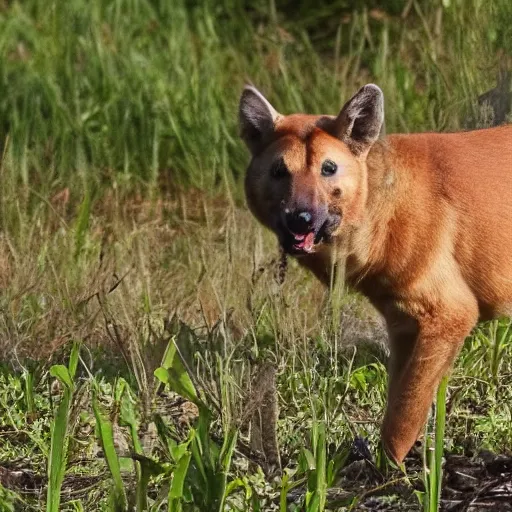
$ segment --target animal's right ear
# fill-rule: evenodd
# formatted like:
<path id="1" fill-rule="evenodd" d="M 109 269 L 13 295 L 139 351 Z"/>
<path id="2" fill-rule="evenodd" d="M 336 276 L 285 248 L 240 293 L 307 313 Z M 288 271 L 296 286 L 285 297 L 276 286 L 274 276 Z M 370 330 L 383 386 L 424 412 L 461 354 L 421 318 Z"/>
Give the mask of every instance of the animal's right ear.
<path id="1" fill-rule="evenodd" d="M 239 119 L 241 136 L 250 150 L 253 154 L 257 153 L 262 147 L 266 138 L 274 131 L 274 124 L 279 115 L 278 113 L 260 92 L 255 88 L 251 86 L 246 86 L 243 91 L 240 101 L 239 108 Z"/>
<path id="2" fill-rule="evenodd" d="M 380 88 L 373 84 L 367 84 L 358 91 L 344 106 L 334 122 L 333 134 L 347 144 L 351 151 L 357 156 L 367 154 L 371 147 L 378 138 L 383 129 L 384 119 L 384 103 L 383 94 Z"/>

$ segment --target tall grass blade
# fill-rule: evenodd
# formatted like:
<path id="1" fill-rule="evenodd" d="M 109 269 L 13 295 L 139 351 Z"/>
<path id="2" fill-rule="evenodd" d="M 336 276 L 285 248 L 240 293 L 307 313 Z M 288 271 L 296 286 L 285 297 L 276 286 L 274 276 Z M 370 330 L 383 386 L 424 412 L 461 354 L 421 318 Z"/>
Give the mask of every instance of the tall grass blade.
<path id="1" fill-rule="evenodd" d="M 48 473 L 47 512 L 58 512 L 60 509 L 60 493 L 64 477 L 67 458 L 67 450 L 68 444 L 67 431 L 72 393 L 70 389 L 66 387 L 52 424 L 52 429 Z"/>
<path id="2" fill-rule="evenodd" d="M 23 374 L 24 394 L 26 405 L 27 410 L 27 414 L 31 417 L 35 414 L 34 389 L 34 377 L 32 372 L 26 369 Z"/>
<path id="3" fill-rule="evenodd" d="M 184 489 L 185 481 L 192 455 L 190 452 L 186 452 L 179 460 L 174 470 L 171 484 L 169 489 L 168 504 L 168 512 L 182 512 L 182 502 L 184 494 Z"/>
<path id="4" fill-rule="evenodd" d="M 220 486 L 219 492 L 220 498 L 219 512 L 223 512 L 225 507 L 226 499 L 228 495 L 227 488 L 227 481 L 228 475 L 231 465 L 232 458 L 236 445 L 238 434 L 238 430 L 233 429 L 225 435 L 224 442 L 219 455 Z"/>
<path id="5" fill-rule="evenodd" d="M 119 424 L 122 426 L 127 426 L 129 429 L 133 447 L 135 454 L 143 456 L 143 448 L 138 433 L 138 424 L 135 404 L 130 395 L 129 385 L 122 377 L 118 382 L 117 386 L 120 394 L 116 400 L 119 404 Z M 137 482 L 136 496 L 137 512 L 147 510 L 147 489 L 149 481 L 150 472 L 149 461 L 138 457 L 135 463 Z"/>
<path id="6" fill-rule="evenodd" d="M 323 512 L 325 508 L 327 487 L 326 472 L 326 440 L 325 425 L 323 422 L 318 425 L 317 433 L 316 452 L 316 484 L 311 511 Z"/>
<path id="7" fill-rule="evenodd" d="M 113 425 L 102 413 L 98 401 L 97 396 L 93 396 L 93 410 L 96 421 L 97 435 L 103 449 L 104 455 L 114 483 L 113 505 L 116 511 L 123 511 L 127 509 L 126 497 L 120 469 L 119 459 L 115 450 L 113 430 Z"/>
<path id="8" fill-rule="evenodd" d="M 58 512 L 60 509 L 60 497 L 61 489 L 64 478 L 67 459 L 68 439 L 67 435 L 71 405 L 73 397 L 74 385 L 73 379 L 75 375 L 76 371 L 79 353 L 79 344 L 75 343 L 72 349 L 68 368 L 63 365 L 54 365 L 50 370 L 50 375 L 58 379 L 63 387 L 63 394 L 51 427 L 51 439 L 48 468 L 47 512 Z"/>
<path id="9" fill-rule="evenodd" d="M 440 508 L 442 484 L 442 463 L 444 452 L 444 441 L 446 417 L 446 394 L 449 377 L 445 376 L 441 381 L 438 389 L 436 403 L 435 443 L 430 465 L 429 490 L 428 489 L 430 512 L 437 512 Z"/>

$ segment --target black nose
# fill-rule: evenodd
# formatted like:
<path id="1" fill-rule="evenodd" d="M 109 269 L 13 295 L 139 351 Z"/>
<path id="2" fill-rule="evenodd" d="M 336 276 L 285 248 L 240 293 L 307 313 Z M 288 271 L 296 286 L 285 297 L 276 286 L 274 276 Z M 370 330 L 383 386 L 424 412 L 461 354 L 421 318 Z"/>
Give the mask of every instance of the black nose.
<path id="1" fill-rule="evenodd" d="M 294 233 L 299 234 L 305 234 L 309 233 L 312 229 L 313 225 L 313 218 L 312 214 L 308 211 L 304 210 L 297 210 L 295 211 L 290 211 L 286 212 L 285 216 L 286 220 L 286 224 L 289 230 Z"/>

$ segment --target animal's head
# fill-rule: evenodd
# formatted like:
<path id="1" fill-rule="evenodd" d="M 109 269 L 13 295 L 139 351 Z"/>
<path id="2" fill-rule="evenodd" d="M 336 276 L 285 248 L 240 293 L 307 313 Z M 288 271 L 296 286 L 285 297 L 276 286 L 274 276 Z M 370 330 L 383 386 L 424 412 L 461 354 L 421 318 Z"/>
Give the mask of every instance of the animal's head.
<path id="1" fill-rule="evenodd" d="M 346 228 L 357 225 L 363 215 L 367 192 L 367 180 L 366 159 L 369 151 L 379 136 L 384 120 L 382 91 L 375 85 L 369 84 L 360 89 L 355 96 L 345 104 L 338 116 L 280 115 L 258 90 L 248 85 L 241 96 L 239 111 L 241 134 L 253 157 L 246 174 L 246 194 L 249 206 L 257 218 L 276 233 L 283 248 L 291 254 L 312 253 L 320 243 L 329 243 L 334 238 L 342 235 Z"/>

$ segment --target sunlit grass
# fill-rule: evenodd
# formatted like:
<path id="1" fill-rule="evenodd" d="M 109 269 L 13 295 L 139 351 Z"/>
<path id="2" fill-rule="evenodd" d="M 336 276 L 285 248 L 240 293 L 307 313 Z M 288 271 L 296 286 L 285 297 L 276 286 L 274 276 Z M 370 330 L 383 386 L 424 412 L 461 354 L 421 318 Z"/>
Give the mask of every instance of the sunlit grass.
<path id="1" fill-rule="evenodd" d="M 190 183 L 204 187 L 232 185 L 241 176 L 246 156 L 236 137 L 236 113 L 238 93 L 247 80 L 262 88 L 279 109 L 337 113 L 344 100 L 365 81 L 377 81 L 386 94 L 388 131 L 423 129 L 455 129 L 463 125 L 479 94 L 494 85 L 498 61 L 497 50 L 510 51 L 510 4 L 505 0 L 491 3 L 453 1 L 447 8 L 414 4 L 403 20 L 395 8 L 378 15 L 376 10 L 347 11 L 340 24 L 335 7 L 311 15 L 329 20 L 329 29 L 323 31 L 305 15 L 294 20 L 283 13 L 276 16 L 265 2 L 242 17 L 242 2 L 220 3 L 203 0 L 193 9 L 183 0 L 170 3 L 146 0 L 72 1 L 53 3 L 51 8 L 37 0 L 30 0 L 5 7 L 0 17 L 2 67 L 0 73 L 3 93 L 0 99 L 0 139 L 5 146 L 4 173 L 13 193 L 20 184 L 44 195 L 73 184 L 72 192 L 80 197 L 83 188 L 105 183 L 156 183 L 161 176 L 175 184 Z M 311 38 L 323 49 L 317 54 Z"/>
<path id="2" fill-rule="evenodd" d="M 279 110 L 336 113 L 346 98 L 365 82 L 377 82 L 385 91 L 387 131 L 450 130 L 486 124 L 477 106 L 477 95 L 493 87 L 502 56 L 511 51 L 512 3 L 506 1 L 390 2 L 385 9 L 339 8 L 257 2 L 249 7 L 240 1 L 165 2 L 138 0 L 44 2 L 12 2 L 0 11 L 0 81 L 0 140 L 3 146 L 0 170 L 0 348 L 5 364 L 0 374 L 1 461 L 16 461 L 40 475 L 51 474 L 50 500 L 74 510 L 92 510 L 127 501 L 135 507 L 176 510 L 190 502 L 189 482 L 205 491 L 204 502 L 239 510 L 284 510 L 295 491 L 296 508 L 319 510 L 325 505 L 327 487 L 334 487 L 354 438 L 364 438 L 375 451 L 387 391 L 385 329 L 369 306 L 356 295 L 330 301 L 314 279 L 291 261 L 283 286 L 275 278 L 279 253 L 273 236 L 257 224 L 243 205 L 242 179 L 248 157 L 237 135 L 237 99 L 244 82 L 254 82 Z M 510 447 L 512 344 L 508 320 L 480 326 L 469 338 L 449 382 L 444 445 L 450 452 L 471 455 L 484 448 L 500 452 Z M 160 445 L 147 447 L 159 390 L 153 374 L 169 341 L 168 320 L 175 315 L 186 323 L 190 377 L 201 391 L 211 418 L 203 415 L 201 437 L 193 441 L 189 430 L 177 431 L 171 418 L 158 422 Z M 263 363 L 275 366 L 279 410 L 276 435 L 286 473 L 279 479 L 268 478 L 232 448 L 250 445 L 250 434 L 240 420 L 247 413 L 253 375 Z M 68 364 L 70 343 L 81 342 L 81 358 L 72 395 L 49 374 L 50 364 Z M 9 493 L 0 486 L 0 501 L 38 510 L 37 497 Z M 191 448 L 208 447 L 211 458 L 206 477 L 197 474 L 200 458 Z M 93 494 L 72 494 L 75 476 L 86 472 Z M 69 439 L 65 455 L 54 456 L 65 426 Z M 117 445 L 121 431 L 135 460 Z M 214 479 L 222 492 L 210 494 L 205 483 Z M 50 421 L 67 416 L 57 431 Z M 439 476 L 440 437 L 434 467 Z M 358 496 L 348 496 L 345 505 L 356 504 Z M 85 469 L 80 461 L 95 456 Z M 437 496 L 437 482 L 429 491 Z"/>

